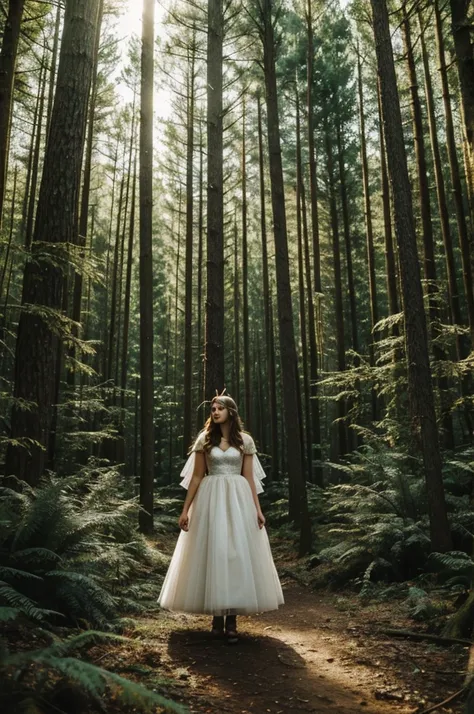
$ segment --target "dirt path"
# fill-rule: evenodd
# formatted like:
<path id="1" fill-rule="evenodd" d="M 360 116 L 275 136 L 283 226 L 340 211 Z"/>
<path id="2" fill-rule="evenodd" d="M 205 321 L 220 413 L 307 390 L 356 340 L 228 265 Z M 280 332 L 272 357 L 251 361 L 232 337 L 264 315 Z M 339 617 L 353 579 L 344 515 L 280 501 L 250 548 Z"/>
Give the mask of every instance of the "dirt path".
<path id="1" fill-rule="evenodd" d="M 420 665 L 417 669 L 417 657 L 423 656 L 426 665 L 426 645 L 401 645 L 377 636 L 367 637 L 367 631 L 370 627 L 370 614 L 359 618 L 359 613 L 340 612 L 323 597 L 291 582 L 285 584 L 285 606 L 278 611 L 239 619 L 240 643 L 230 647 L 225 641 L 215 640 L 208 634 L 210 618 L 206 617 L 161 613 L 157 619 L 144 621 L 148 643 L 158 650 L 161 670 L 177 676 L 182 685 L 180 699 L 187 703 L 192 713 L 279 714 L 312 712 L 316 714 L 352 714 L 358 712 L 373 714 L 406 714 L 420 710 L 456 690 L 456 683 L 451 675 L 446 682 L 436 674 L 436 688 Z M 396 664 L 401 662 L 420 676 L 400 675 Z M 463 708 L 454 706 L 438 712 L 460 712 Z M 439 657 L 447 656 L 431 648 L 439 668 Z"/>

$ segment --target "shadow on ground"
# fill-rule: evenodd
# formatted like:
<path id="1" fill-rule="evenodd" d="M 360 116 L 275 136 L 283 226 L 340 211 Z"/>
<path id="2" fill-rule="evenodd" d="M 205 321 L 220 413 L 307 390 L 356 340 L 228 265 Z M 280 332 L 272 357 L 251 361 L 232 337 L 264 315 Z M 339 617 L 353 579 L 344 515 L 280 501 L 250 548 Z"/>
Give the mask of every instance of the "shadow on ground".
<path id="1" fill-rule="evenodd" d="M 269 712 L 277 714 L 312 712 L 319 714 L 351 714 L 361 711 L 380 714 L 382 707 L 370 703 L 356 690 L 351 690 L 324 673 L 318 672 L 316 667 L 297 653 L 294 648 L 274 637 L 265 635 L 256 637 L 244 625 L 238 645 L 230 645 L 224 640 L 216 640 L 207 632 L 185 629 L 171 633 L 168 645 L 168 654 L 177 667 L 185 668 L 192 681 L 196 683 L 196 698 L 192 700 L 191 712 L 237 712 L 241 714 L 263 714 Z"/>

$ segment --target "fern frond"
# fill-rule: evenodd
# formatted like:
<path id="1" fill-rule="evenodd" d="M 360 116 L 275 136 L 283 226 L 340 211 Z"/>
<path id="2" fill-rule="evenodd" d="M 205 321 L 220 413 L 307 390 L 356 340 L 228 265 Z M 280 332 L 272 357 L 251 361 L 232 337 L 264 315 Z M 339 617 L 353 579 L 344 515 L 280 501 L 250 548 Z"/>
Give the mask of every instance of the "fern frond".
<path id="1" fill-rule="evenodd" d="M 61 675 L 67 680 L 77 685 L 102 706 L 103 698 L 107 691 L 111 691 L 115 699 L 125 706 L 132 706 L 144 712 L 153 712 L 158 706 L 176 714 L 185 714 L 187 710 L 183 706 L 121 676 L 90 663 L 71 656 L 73 652 L 87 648 L 99 642 L 112 641 L 131 641 L 127 638 L 96 632 L 89 632 L 40 650 L 19 653 L 2 657 L 2 668 L 14 668 L 18 673 L 27 670 L 38 675 L 38 684 L 49 682 L 44 676 L 44 670 Z M 32 669 L 32 665 L 39 665 L 38 669 Z"/>
<path id="2" fill-rule="evenodd" d="M 0 604 L 2 601 L 9 606 L 18 610 L 25 614 L 31 619 L 35 621 L 41 621 L 53 614 L 56 615 L 61 615 L 61 613 L 41 608 L 32 600 L 16 590 L 10 584 L 0 580 Z"/>

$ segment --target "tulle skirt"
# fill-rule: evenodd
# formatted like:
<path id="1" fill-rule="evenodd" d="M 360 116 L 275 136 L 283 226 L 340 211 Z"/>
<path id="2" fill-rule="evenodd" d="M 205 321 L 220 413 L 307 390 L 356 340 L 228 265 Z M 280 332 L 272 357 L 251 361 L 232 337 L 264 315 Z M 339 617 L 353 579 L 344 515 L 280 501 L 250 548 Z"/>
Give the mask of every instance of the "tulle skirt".
<path id="1" fill-rule="evenodd" d="M 158 600 L 162 607 L 170 610 L 193 613 L 207 613 L 215 615 L 254 613 L 277 609 L 284 601 L 282 590 L 273 560 L 269 542 L 265 527 L 259 530 L 254 502 L 249 484 L 242 475 L 214 474 L 203 478 L 189 512 L 189 530 L 180 533 Z"/>

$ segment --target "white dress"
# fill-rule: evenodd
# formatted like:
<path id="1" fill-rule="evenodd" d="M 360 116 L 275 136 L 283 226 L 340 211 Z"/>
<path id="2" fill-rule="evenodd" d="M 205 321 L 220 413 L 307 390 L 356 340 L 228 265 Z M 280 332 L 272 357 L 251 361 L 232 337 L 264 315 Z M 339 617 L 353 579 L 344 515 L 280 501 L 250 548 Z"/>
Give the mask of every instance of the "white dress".
<path id="1" fill-rule="evenodd" d="M 189 530 L 180 533 L 158 600 L 162 607 L 174 611 L 219 615 L 232 614 L 247 614 L 277 609 L 284 601 L 282 590 L 273 560 L 266 530 L 258 527 L 256 509 L 249 483 L 241 474 L 244 454 L 232 445 L 224 451 L 215 445 L 206 455 L 208 474 L 202 480 L 189 511 Z M 253 454 L 254 479 L 258 493 L 264 491 L 259 480 L 266 476 L 257 457 L 254 441 L 250 435 L 243 433 L 244 453 Z M 183 487 L 188 488 L 194 468 L 194 451 L 203 451 L 204 432 L 200 432 L 191 454 L 181 474 Z"/>

